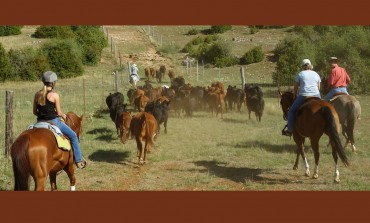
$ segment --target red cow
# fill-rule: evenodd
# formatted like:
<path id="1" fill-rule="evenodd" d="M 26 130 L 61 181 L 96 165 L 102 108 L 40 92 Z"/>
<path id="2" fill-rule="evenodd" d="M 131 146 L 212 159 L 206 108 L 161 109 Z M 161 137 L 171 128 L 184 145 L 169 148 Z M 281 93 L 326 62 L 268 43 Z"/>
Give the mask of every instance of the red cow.
<path id="1" fill-rule="evenodd" d="M 146 162 L 146 155 L 153 145 L 154 138 L 158 129 L 158 125 L 156 120 L 152 114 L 145 112 L 140 112 L 135 115 L 132 118 L 130 127 L 131 135 L 135 137 L 136 142 L 137 146 L 137 151 L 138 163 L 141 164 L 145 164 Z M 144 151 L 143 152 L 143 148 L 142 141 L 145 141 Z"/>
<path id="2" fill-rule="evenodd" d="M 148 97 L 144 95 L 140 95 L 134 99 L 135 108 L 140 112 L 140 111 L 144 111 L 145 107 L 149 101 L 150 101 Z"/>
<path id="3" fill-rule="evenodd" d="M 127 140 L 127 137 L 130 133 L 130 127 L 132 116 L 131 118 L 131 113 L 126 111 L 120 113 L 117 118 L 117 122 L 119 131 L 119 135 L 121 139 L 121 142 L 125 144 Z"/>

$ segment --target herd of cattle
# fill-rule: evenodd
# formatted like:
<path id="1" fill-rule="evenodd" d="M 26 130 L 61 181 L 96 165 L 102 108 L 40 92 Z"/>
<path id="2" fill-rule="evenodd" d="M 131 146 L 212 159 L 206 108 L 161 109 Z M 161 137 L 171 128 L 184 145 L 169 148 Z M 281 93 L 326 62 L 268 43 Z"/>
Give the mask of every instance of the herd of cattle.
<path id="1" fill-rule="evenodd" d="M 171 86 L 164 85 L 159 87 L 153 87 L 148 78 L 144 85 L 129 89 L 127 92 L 128 103 L 125 103 L 124 96 L 121 92 L 110 93 L 106 100 L 111 119 L 114 123 L 122 143 L 126 143 L 128 138 L 135 138 L 137 145 L 137 153 L 140 165 L 146 162 L 146 155 L 150 150 L 153 143 L 153 139 L 160 133 L 160 125 L 164 125 L 164 133 L 167 133 L 167 124 L 170 108 L 177 117 L 183 114 L 188 117 L 192 116 L 194 111 L 209 111 L 212 115 L 216 114 L 216 118 L 220 114 L 222 119 L 225 112 L 235 109 L 240 112 L 243 104 L 246 105 L 250 119 L 251 111 L 255 113 L 256 118 L 260 123 L 264 108 L 264 102 L 262 89 L 258 86 L 245 84 L 244 89 L 229 85 L 226 90 L 223 83 L 218 81 L 211 83 L 211 86 L 194 86 L 190 83 L 186 83 L 184 77 L 180 76 L 171 78 Z M 142 141 L 146 142 L 143 150 Z M 128 105 L 133 109 L 129 110 Z M 130 114 L 135 111 L 134 115 Z"/>

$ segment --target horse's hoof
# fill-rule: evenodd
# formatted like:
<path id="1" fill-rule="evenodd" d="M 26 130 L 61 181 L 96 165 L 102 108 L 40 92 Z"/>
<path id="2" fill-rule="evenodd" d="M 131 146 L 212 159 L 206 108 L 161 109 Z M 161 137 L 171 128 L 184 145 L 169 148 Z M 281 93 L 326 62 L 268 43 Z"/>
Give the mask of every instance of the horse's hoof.
<path id="1" fill-rule="evenodd" d="M 334 179 L 334 183 L 340 183 L 340 181 L 339 177 L 338 177 Z"/>
<path id="2" fill-rule="evenodd" d="M 310 171 L 308 169 L 305 173 L 305 176 L 309 177 L 310 175 Z"/>
<path id="3" fill-rule="evenodd" d="M 298 166 L 294 166 L 293 169 L 293 170 L 297 170 L 298 168 Z"/>
<path id="4" fill-rule="evenodd" d="M 318 179 L 318 174 L 315 174 L 311 177 L 314 179 Z"/>

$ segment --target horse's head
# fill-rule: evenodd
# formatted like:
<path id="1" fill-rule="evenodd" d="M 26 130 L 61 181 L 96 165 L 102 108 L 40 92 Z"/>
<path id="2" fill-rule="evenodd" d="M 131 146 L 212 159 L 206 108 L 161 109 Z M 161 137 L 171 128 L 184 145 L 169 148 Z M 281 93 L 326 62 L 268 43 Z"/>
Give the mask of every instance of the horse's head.
<path id="1" fill-rule="evenodd" d="M 283 94 L 280 90 L 278 91 L 281 97 L 280 102 L 281 108 L 282 106 L 283 115 L 283 119 L 287 121 L 289 109 L 292 104 L 293 104 L 294 98 L 294 94 L 290 91 L 284 92 Z"/>
<path id="2" fill-rule="evenodd" d="M 80 137 L 82 131 L 82 127 L 83 115 L 79 117 L 75 113 L 71 112 L 69 112 L 65 115 L 67 116 L 66 121 L 65 123 L 75 132 L 78 138 Z"/>

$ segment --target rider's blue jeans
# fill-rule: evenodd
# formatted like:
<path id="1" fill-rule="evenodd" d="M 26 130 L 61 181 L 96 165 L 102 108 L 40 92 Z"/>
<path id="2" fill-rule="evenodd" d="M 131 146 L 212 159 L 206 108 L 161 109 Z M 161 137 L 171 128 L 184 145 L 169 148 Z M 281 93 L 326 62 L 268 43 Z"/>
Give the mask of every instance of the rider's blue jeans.
<path id="1" fill-rule="evenodd" d="M 296 115 L 296 113 L 298 109 L 303 103 L 306 98 L 306 96 L 303 96 L 299 95 L 294 101 L 292 105 L 289 109 L 288 116 L 288 130 L 289 132 L 293 132 Z M 312 96 L 315 97 L 321 98 L 321 95 L 319 94 L 317 95 Z"/>
<path id="2" fill-rule="evenodd" d="M 70 127 L 60 120 L 59 116 L 58 118 L 57 118 L 50 120 L 52 122 L 56 124 L 59 128 L 63 134 L 64 134 L 70 139 L 72 146 L 74 157 L 74 159 L 76 163 L 82 161 L 82 155 L 78 138 L 76 134 Z"/>

